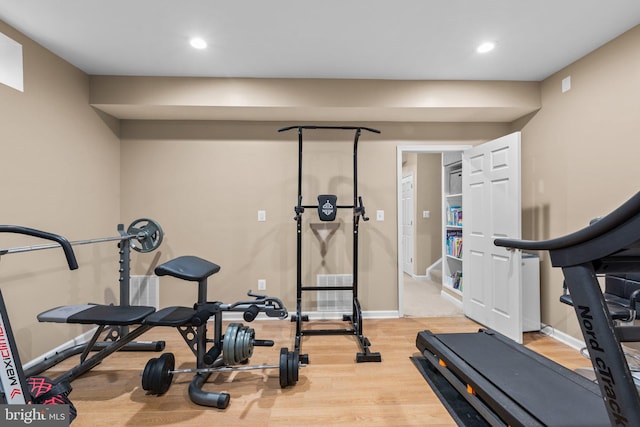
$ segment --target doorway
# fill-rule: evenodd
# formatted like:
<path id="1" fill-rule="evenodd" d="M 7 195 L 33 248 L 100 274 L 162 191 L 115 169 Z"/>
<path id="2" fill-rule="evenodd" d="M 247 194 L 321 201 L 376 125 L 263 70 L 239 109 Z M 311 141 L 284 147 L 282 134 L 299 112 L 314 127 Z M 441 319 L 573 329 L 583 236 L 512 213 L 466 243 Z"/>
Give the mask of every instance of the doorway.
<path id="1" fill-rule="evenodd" d="M 413 197 L 415 210 L 409 215 L 405 212 L 407 208 L 406 197 L 406 185 L 407 167 L 403 168 L 403 159 L 406 166 L 407 159 L 413 155 L 420 156 L 429 153 L 433 158 L 437 157 L 437 174 L 441 175 L 442 166 L 441 157 L 444 152 L 459 152 L 471 147 L 467 145 L 426 145 L 424 146 L 398 146 L 397 150 L 398 244 L 398 312 L 401 317 L 408 315 L 424 317 L 435 316 L 458 315 L 462 313 L 461 304 L 455 304 L 441 296 L 441 278 L 434 278 L 428 281 L 426 271 L 430 265 L 424 265 L 424 258 L 418 262 L 420 257 L 419 250 L 429 246 L 434 247 L 430 251 L 435 255 L 436 259 L 442 257 L 442 241 L 440 236 L 435 242 L 415 237 L 415 245 L 410 248 L 406 247 L 405 224 L 404 218 L 414 217 L 414 230 L 429 223 L 438 230 L 442 229 L 441 215 L 442 211 L 442 185 L 437 187 L 437 202 L 433 202 L 428 206 L 419 206 L 417 198 Z M 413 270 L 405 272 L 407 256 L 411 257 Z M 419 178 L 414 174 L 412 179 L 416 182 Z M 411 297 L 410 305 L 404 298 Z M 430 168 L 434 167 L 432 161 Z M 410 313 L 405 312 L 408 308 Z"/>

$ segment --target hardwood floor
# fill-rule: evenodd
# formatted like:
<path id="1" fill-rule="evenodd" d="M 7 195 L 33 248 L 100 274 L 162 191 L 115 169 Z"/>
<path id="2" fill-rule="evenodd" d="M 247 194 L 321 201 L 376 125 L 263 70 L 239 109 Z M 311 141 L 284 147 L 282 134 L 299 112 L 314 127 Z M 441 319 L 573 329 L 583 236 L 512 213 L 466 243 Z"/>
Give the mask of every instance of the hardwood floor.
<path id="1" fill-rule="evenodd" d="M 302 345 L 303 352 L 309 354 L 310 364 L 300 369 L 298 385 L 284 389 L 280 389 L 277 369 L 212 374 L 204 389 L 231 393 L 231 401 L 227 409 L 223 410 L 199 406 L 191 402 L 187 393 L 192 374 L 176 374 L 169 392 L 161 396 L 148 395 L 141 387 L 141 373 L 148 359 L 158 357 L 158 353 L 142 352 L 122 352 L 113 354 L 91 371 L 74 381 L 70 397 L 79 412 L 72 426 L 203 426 L 207 425 L 300 426 L 456 426 L 453 420 L 411 361 L 409 356 L 420 355 L 414 343 L 418 332 L 427 329 L 436 332 L 474 332 L 479 326 L 465 317 L 438 318 L 364 319 L 364 332 L 371 342 L 371 350 L 382 353 L 382 363 L 355 363 L 355 354 L 359 349 L 354 338 L 349 336 L 306 336 Z M 249 364 L 278 364 L 280 347 L 292 347 L 295 333 L 294 324 L 288 321 L 264 320 L 251 323 L 258 339 L 272 339 L 277 344 L 273 347 L 256 347 Z M 577 351 L 538 333 L 529 333 L 525 343 L 536 351 L 572 369 L 589 363 Z M 176 354 L 176 369 L 193 367 L 196 359 L 174 328 L 155 328 L 143 335 L 140 340 L 166 340 L 166 350 Z M 48 370 L 45 374 L 54 377 L 77 363 L 76 357 Z M 345 327 L 343 322 L 315 321 L 304 327 Z"/>

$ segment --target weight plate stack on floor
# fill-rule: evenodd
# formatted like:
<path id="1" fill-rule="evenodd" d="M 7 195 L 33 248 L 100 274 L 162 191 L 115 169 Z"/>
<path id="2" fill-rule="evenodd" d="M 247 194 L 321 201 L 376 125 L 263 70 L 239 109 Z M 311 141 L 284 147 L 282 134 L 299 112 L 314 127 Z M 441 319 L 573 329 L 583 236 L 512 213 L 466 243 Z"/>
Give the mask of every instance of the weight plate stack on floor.
<path id="1" fill-rule="evenodd" d="M 279 380 L 281 388 L 285 388 L 296 384 L 298 380 L 299 368 L 300 364 L 298 351 L 288 351 L 288 347 L 283 347 L 280 352 L 279 367 Z"/>
<path id="2" fill-rule="evenodd" d="M 144 369 L 142 377 L 142 388 L 152 394 L 160 395 L 165 393 L 170 387 L 172 381 L 175 364 L 175 358 L 173 353 L 164 353 L 158 358 L 153 358 L 148 361 Z"/>

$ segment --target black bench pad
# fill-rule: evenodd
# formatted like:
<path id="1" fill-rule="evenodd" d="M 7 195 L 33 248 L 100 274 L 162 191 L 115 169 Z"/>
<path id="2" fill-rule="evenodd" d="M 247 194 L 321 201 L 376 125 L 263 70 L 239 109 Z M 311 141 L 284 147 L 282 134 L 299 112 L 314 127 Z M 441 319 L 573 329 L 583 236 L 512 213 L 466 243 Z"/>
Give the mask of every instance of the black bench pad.
<path id="1" fill-rule="evenodd" d="M 155 311 L 155 307 L 143 306 L 126 306 L 104 305 L 78 305 L 57 307 L 39 314 L 37 317 L 39 321 L 44 322 L 107 325 L 117 325 L 122 326 L 142 323 L 143 319 Z"/>
<path id="2" fill-rule="evenodd" d="M 185 325 L 189 323 L 196 312 L 193 308 L 176 306 L 172 306 L 161 309 L 144 319 L 144 324 L 154 326 L 167 326 L 176 327 Z"/>
<path id="3" fill-rule="evenodd" d="M 200 281 L 216 273 L 220 270 L 220 266 L 211 262 L 195 256 L 182 256 L 166 262 L 156 267 L 154 271 L 156 275 L 161 276 L 168 275 L 188 281 Z"/>

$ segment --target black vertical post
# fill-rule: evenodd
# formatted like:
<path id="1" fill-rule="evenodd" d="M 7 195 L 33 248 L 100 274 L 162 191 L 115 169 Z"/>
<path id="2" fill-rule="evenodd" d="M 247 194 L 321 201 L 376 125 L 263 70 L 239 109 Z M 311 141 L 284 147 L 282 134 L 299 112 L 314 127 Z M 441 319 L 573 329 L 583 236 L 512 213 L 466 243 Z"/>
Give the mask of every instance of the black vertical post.
<path id="1" fill-rule="evenodd" d="M 357 169 L 357 155 L 358 141 L 362 130 L 358 128 L 355 133 L 353 151 L 353 207 L 354 211 L 353 224 L 353 295 L 354 299 L 358 297 L 358 230 L 360 215 L 358 204 L 358 187 L 357 178 L 358 174 Z M 354 305 L 354 309 L 353 318 L 356 319 L 355 304 Z"/>
<path id="2" fill-rule="evenodd" d="M 123 238 L 119 243 L 119 249 L 120 257 L 119 261 L 120 265 L 119 271 L 120 275 L 119 277 L 120 287 L 120 306 L 130 306 L 130 251 L 131 253 L 130 239 L 124 237 L 129 235 L 124 229 L 124 224 L 118 224 L 117 229 L 119 233 Z"/>
<path id="3" fill-rule="evenodd" d="M 298 127 L 298 197 L 296 211 L 297 245 L 297 264 L 296 283 L 297 289 L 296 312 L 296 335 L 295 350 L 300 350 L 302 329 L 302 242 L 302 173 L 303 151 L 303 131 L 302 127 Z"/>
<path id="4" fill-rule="evenodd" d="M 118 244 L 120 257 L 119 262 L 120 266 L 119 270 L 120 306 L 130 306 L 130 271 L 131 251 L 130 238 L 124 238 L 129 235 L 125 230 L 123 224 L 118 224 L 117 229 L 119 233 L 123 238 Z M 119 326 L 112 326 L 108 335 L 114 339 L 124 336 L 129 333 L 129 327 L 125 325 Z"/>
<path id="5" fill-rule="evenodd" d="M 623 351 L 616 337 L 614 327 L 596 276 L 593 264 L 587 263 L 578 265 L 562 267 L 565 279 L 596 376 L 609 418 L 612 425 L 633 426 L 640 426 L 640 399 Z"/>

